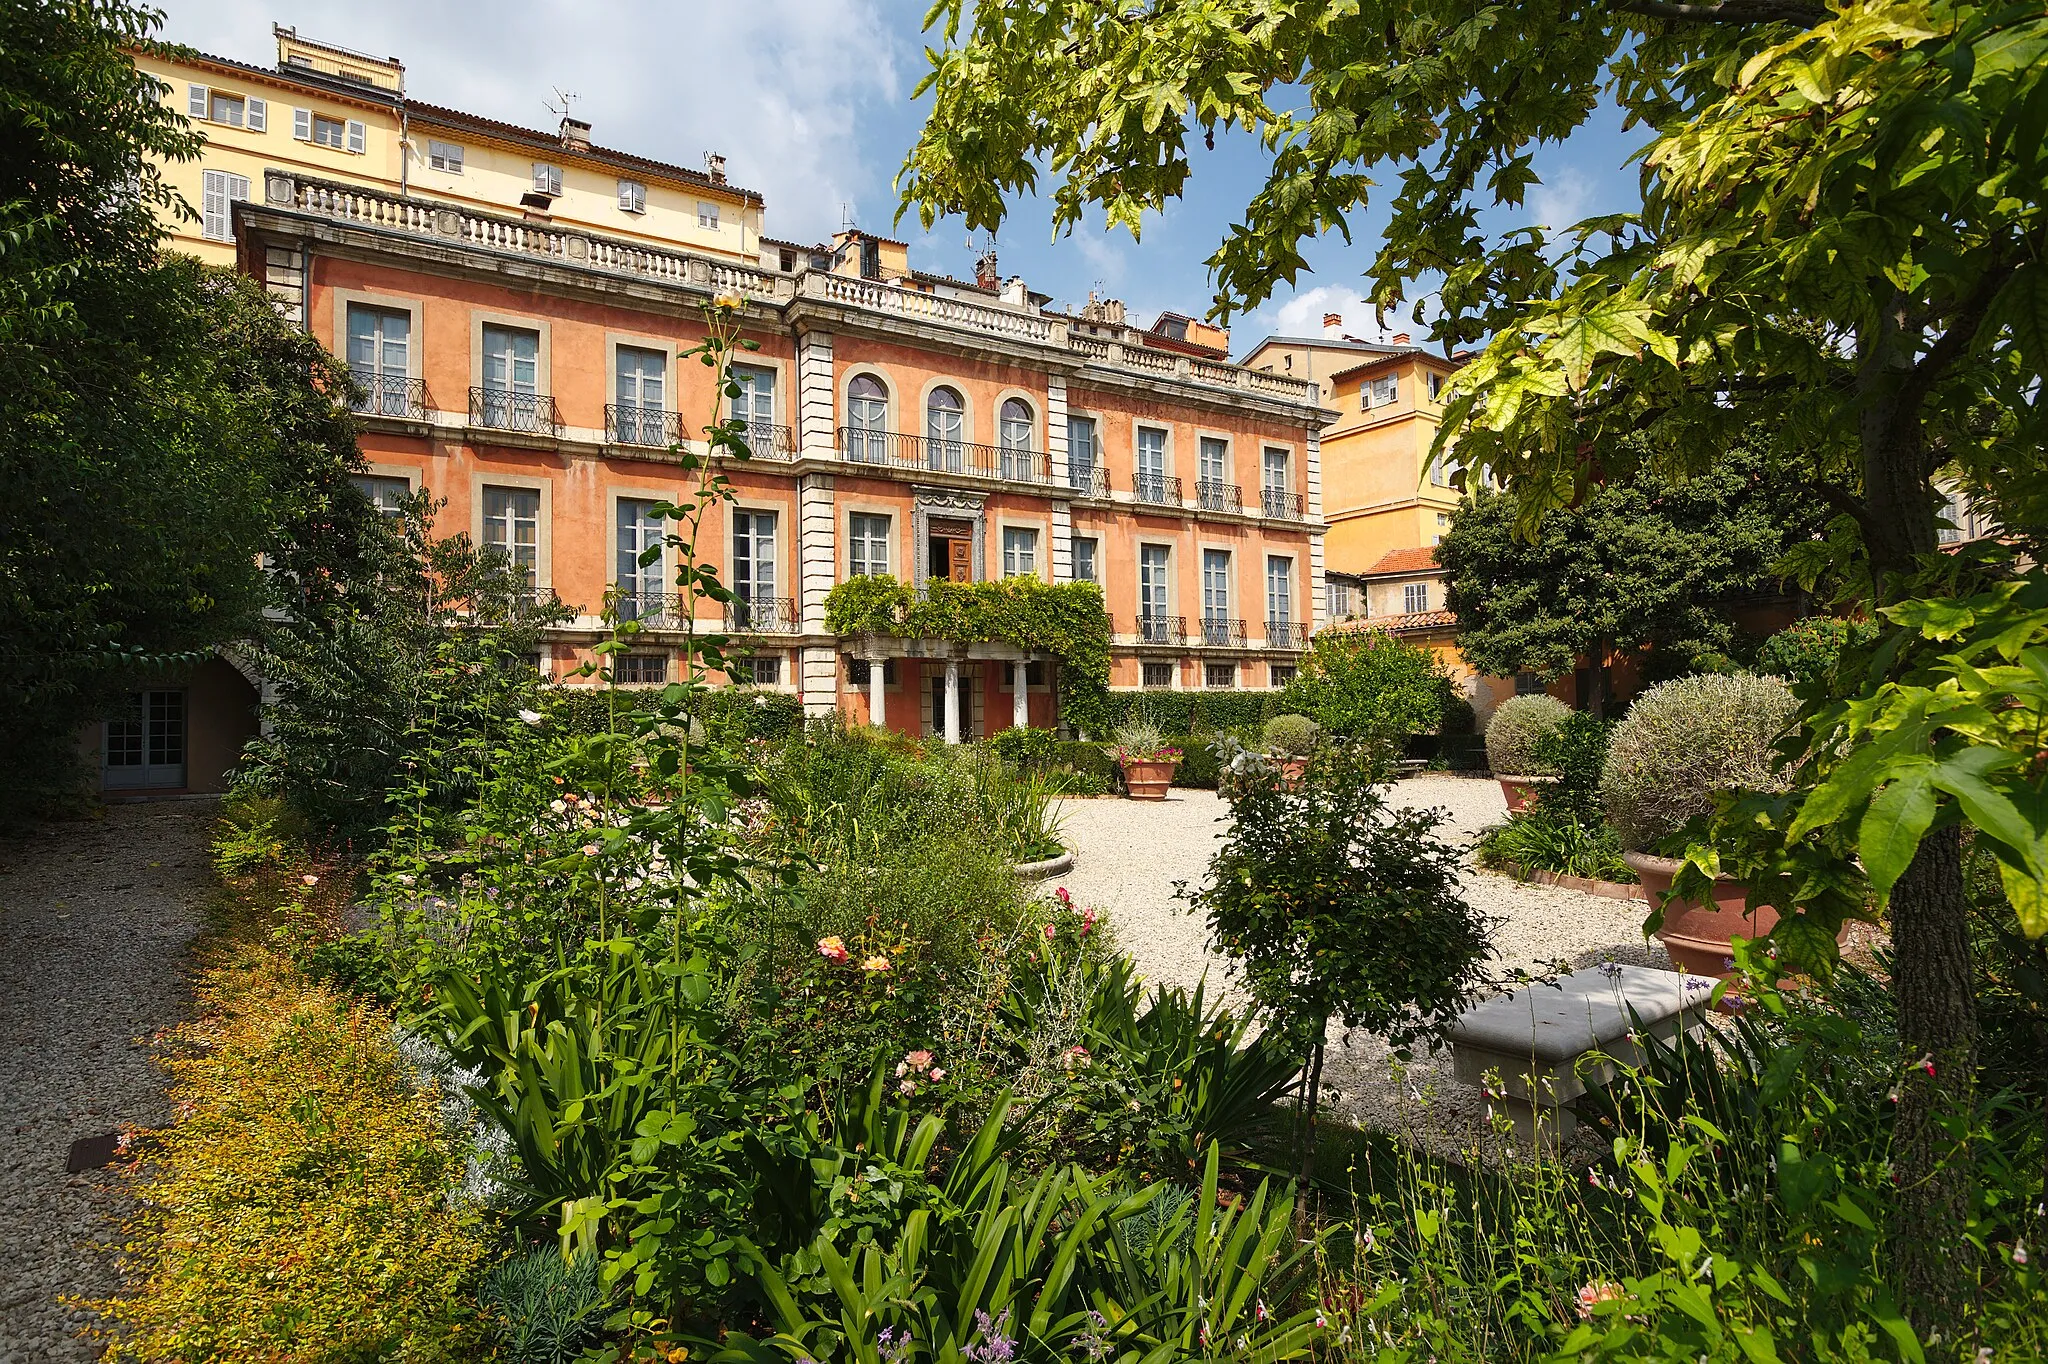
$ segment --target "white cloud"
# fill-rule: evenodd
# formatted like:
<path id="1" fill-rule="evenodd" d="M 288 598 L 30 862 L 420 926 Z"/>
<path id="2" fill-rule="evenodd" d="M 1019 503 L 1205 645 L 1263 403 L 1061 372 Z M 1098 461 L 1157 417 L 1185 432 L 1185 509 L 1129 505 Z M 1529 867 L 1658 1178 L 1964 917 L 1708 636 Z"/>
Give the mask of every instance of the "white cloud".
<path id="1" fill-rule="evenodd" d="M 1574 167 L 1564 166 L 1546 177 L 1545 182 L 1530 189 L 1525 202 L 1531 221 L 1553 232 L 1567 229 L 1585 217 L 1592 201 L 1594 186 L 1591 180 Z"/>
<path id="2" fill-rule="evenodd" d="M 1270 302 L 1251 314 L 1243 331 L 1248 341 L 1267 334 L 1314 337 L 1324 335 L 1324 315 L 1334 313 L 1342 316 L 1342 330 L 1347 334 L 1367 341 L 1384 341 L 1404 331 L 1419 343 L 1424 331 L 1413 322 L 1413 305 L 1405 305 L 1389 311 L 1385 328 L 1379 324 L 1374 307 L 1356 290 L 1344 285 L 1320 285 L 1295 294 L 1287 300 Z"/>
<path id="3" fill-rule="evenodd" d="M 840 225 L 843 203 L 866 225 L 884 229 L 896 206 L 888 184 L 896 165 L 877 162 L 862 112 L 894 105 L 903 96 L 897 28 L 883 16 L 881 0 L 752 0 L 744 4 L 578 4 L 565 0 L 505 0 L 482 11 L 470 5 L 417 0 L 300 0 L 283 16 L 306 36 L 405 61 L 410 96 L 527 127 L 553 127 L 546 105 L 557 87 L 575 93 L 575 114 L 592 122 L 598 143 L 695 168 L 707 150 L 725 154 L 733 183 L 761 192 L 768 201 L 770 234 L 805 241 L 824 237 Z M 251 0 L 171 0 L 163 37 L 256 65 L 274 62 L 270 4 Z"/>

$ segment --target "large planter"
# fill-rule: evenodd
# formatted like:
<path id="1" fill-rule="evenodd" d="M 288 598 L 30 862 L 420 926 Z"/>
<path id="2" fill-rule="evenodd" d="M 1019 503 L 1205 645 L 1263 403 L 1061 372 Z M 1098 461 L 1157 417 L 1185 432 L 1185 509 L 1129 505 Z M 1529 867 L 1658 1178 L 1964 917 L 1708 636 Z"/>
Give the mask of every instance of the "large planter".
<path id="1" fill-rule="evenodd" d="M 1526 809 L 1534 803 L 1542 787 L 1556 782 L 1558 778 L 1543 776 L 1497 776 L 1510 815 Z"/>
<path id="2" fill-rule="evenodd" d="M 1678 899 L 1665 903 L 1663 924 L 1656 934 L 1680 969 L 1704 976 L 1724 977 L 1729 975 L 1732 938 L 1755 939 L 1771 931 L 1780 918 L 1774 907 L 1760 906 L 1753 911 L 1746 907 L 1747 887 L 1732 878 L 1720 877 L 1715 882 L 1712 905 L 1703 906 L 1689 899 Z M 1647 900 L 1652 906 L 1662 903 L 1683 863 L 1678 860 L 1635 852 L 1623 852 L 1623 861 L 1638 874 Z M 1846 923 L 1840 936 L 1846 937 Z"/>
<path id="3" fill-rule="evenodd" d="M 1137 800 L 1165 800 L 1176 765 L 1176 759 L 1127 760 L 1122 765 L 1128 797 Z"/>
<path id="4" fill-rule="evenodd" d="M 1291 790 L 1295 789 L 1302 779 L 1307 769 L 1309 760 L 1305 757 L 1274 755 L 1269 759 L 1278 767 L 1284 788 Z"/>

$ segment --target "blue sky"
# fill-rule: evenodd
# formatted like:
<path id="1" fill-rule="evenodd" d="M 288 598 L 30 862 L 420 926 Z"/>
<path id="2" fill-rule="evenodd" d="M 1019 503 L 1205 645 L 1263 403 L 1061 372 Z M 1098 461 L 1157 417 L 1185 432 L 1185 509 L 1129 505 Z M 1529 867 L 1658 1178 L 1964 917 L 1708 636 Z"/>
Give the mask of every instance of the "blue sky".
<path id="1" fill-rule="evenodd" d="M 447 0 L 161 0 L 168 13 L 163 36 L 232 58 L 266 64 L 274 60 L 273 20 L 319 39 L 405 61 L 411 95 L 526 126 L 551 127 L 553 91 L 566 89 L 602 144 L 695 166 L 708 149 L 726 154 L 731 178 L 766 195 L 770 235 L 809 242 L 828 236 L 847 216 L 864 228 L 890 232 L 897 201 L 890 184 L 925 115 L 910 95 L 926 69 L 921 21 L 926 0 L 688 0 L 667 4 L 574 0 L 496 0 L 488 9 Z M 1141 242 L 1102 230 L 1100 219 L 1055 242 L 1043 206 L 1021 202 L 998 239 L 999 267 L 1064 304 L 1084 301 L 1091 288 L 1123 300 L 1146 322 L 1163 307 L 1200 315 L 1214 292 L 1203 264 L 1259 185 L 1264 169 L 1257 145 L 1241 134 L 1197 155 L 1187 197 L 1147 223 Z M 1358 293 L 1385 217 L 1374 207 L 1353 224 L 1353 245 L 1333 235 L 1307 252 L 1313 269 L 1292 291 L 1233 321 L 1233 346 L 1240 354 L 1267 332 L 1317 330 L 1324 312 L 1339 311 L 1357 336 L 1380 334 Z M 1608 116 L 1537 158 L 1546 183 L 1532 192 L 1525 219 L 1559 224 L 1635 202 L 1636 174 L 1621 163 L 1639 140 Z M 974 253 L 958 222 L 923 233 L 909 220 L 902 227 L 918 267 L 971 278 Z"/>

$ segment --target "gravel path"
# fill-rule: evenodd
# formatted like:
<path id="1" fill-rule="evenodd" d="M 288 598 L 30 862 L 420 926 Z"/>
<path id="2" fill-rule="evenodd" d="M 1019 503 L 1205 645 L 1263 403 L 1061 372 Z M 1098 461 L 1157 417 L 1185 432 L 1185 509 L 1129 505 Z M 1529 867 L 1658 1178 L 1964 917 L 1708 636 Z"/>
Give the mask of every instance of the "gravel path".
<path id="1" fill-rule="evenodd" d="M 119 1285 L 112 1243 L 123 1206 L 121 1189 L 109 1171 L 66 1176 L 66 1158 L 72 1140 L 107 1133 L 123 1122 L 158 1125 L 167 1120 L 163 1081 L 147 1051 L 148 1034 L 183 1017 L 189 1005 L 185 950 L 202 925 L 205 878 L 204 838 L 216 807 L 212 801 L 168 801 L 110 807 L 102 820 L 47 825 L 31 837 L 0 843 L 0 1064 L 0 1364 L 36 1364 L 97 1358 L 97 1347 L 77 1335 L 91 1314 L 56 1302 L 57 1296 L 108 1297 Z"/>
<path id="2" fill-rule="evenodd" d="M 1211 792 L 1175 789 L 1163 803 L 1108 799 L 1068 801 L 1063 807 L 1063 838 L 1077 854 L 1074 871 L 1059 880 L 1079 902 L 1104 911 L 1122 947 L 1148 979 L 1191 986 L 1207 972 L 1212 987 L 1231 982 L 1227 964 L 1205 951 L 1206 929 L 1175 897 L 1175 882 L 1200 883 L 1227 819 L 1227 806 Z M 1478 911 L 1496 918 L 1494 971 L 1537 970 L 1554 961 L 1575 969 L 1607 959 L 1669 968 L 1662 945 L 1644 940 L 1642 904 L 1527 883 L 1468 867 L 1462 882 L 1467 899 Z M 1389 1051 L 1378 1039 L 1332 1029 L 1325 1065 L 1326 1097 L 1336 1115 L 1368 1127 L 1410 1131 L 1447 1154 L 1487 1139 L 1483 1100 L 1452 1077 L 1448 1057 L 1420 1057 L 1398 1078 Z M 1463 778 L 1418 776 L 1395 784 L 1391 798 L 1396 804 L 1445 810 L 1444 837 L 1467 847 L 1481 830 L 1506 818 L 1505 806 L 1496 782 Z"/>

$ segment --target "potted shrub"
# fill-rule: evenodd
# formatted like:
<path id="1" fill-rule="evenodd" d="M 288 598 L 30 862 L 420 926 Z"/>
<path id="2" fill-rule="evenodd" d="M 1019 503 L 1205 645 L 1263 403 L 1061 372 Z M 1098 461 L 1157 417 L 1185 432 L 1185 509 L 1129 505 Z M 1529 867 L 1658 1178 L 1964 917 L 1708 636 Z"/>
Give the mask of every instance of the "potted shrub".
<path id="1" fill-rule="evenodd" d="M 1544 693 L 1514 696 L 1502 702 L 1489 721 L 1484 736 L 1489 767 L 1500 784 L 1510 814 L 1520 812 L 1532 803 L 1541 786 L 1555 781 L 1558 775 L 1555 765 L 1538 757 L 1537 744 L 1562 724 L 1571 711 L 1564 703 Z"/>
<path id="2" fill-rule="evenodd" d="M 1265 722 L 1262 731 L 1262 742 L 1267 757 L 1281 768 L 1283 780 L 1291 784 L 1300 779 L 1321 737 L 1320 727 L 1309 717 L 1293 714 L 1273 716 Z"/>
<path id="3" fill-rule="evenodd" d="M 1702 975 L 1725 976 L 1733 937 L 1757 938 L 1771 931 L 1779 917 L 1771 907 L 1747 908 L 1746 887 L 1729 877 L 1718 878 L 1710 904 L 1667 897 L 1682 861 L 1658 853 L 1692 817 L 1712 812 L 1714 793 L 1735 788 L 1764 792 L 1786 790 L 1790 774 L 1781 773 L 1773 749 L 1796 719 L 1797 703 L 1785 681 L 1772 676 L 1703 674 L 1664 683 L 1640 695 L 1613 732 L 1601 780 L 1601 797 L 1609 822 L 1621 839 L 1624 861 L 1637 874 L 1652 905 L 1663 904 L 1663 923 L 1656 933 L 1680 968 Z"/>
<path id="4" fill-rule="evenodd" d="M 1133 720 L 1119 727 L 1112 734 L 1113 748 L 1123 773 L 1128 797 L 1140 800 L 1163 800 L 1182 752 L 1167 745 L 1159 728 L 1149 722 Z"/>

